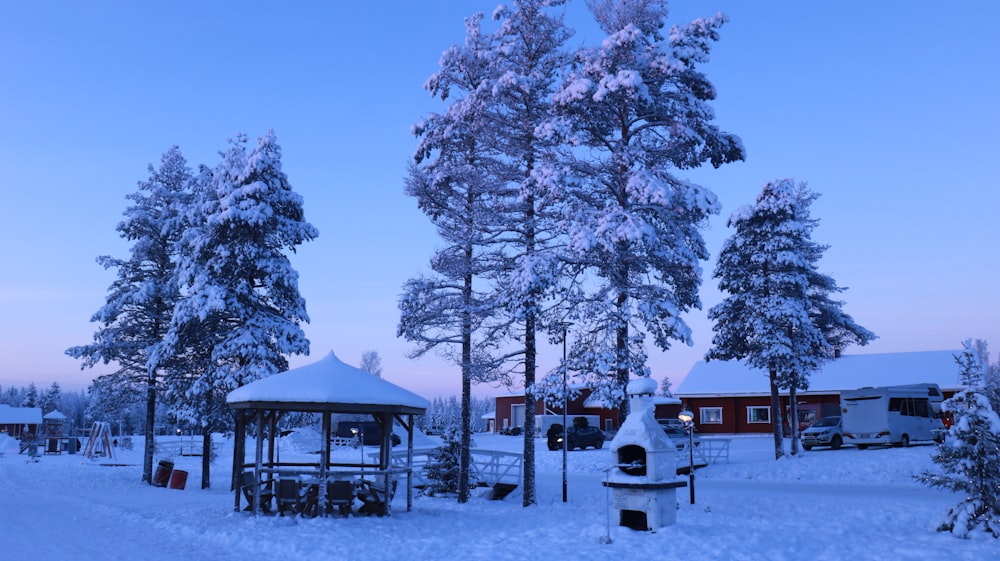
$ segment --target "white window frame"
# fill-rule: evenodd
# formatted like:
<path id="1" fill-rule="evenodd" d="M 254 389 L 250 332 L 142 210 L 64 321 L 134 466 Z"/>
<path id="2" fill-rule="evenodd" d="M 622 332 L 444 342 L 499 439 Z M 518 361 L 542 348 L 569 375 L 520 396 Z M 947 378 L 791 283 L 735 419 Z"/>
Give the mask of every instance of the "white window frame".
<path id="1" fill-rule="evenodd" d="M 719 425 L 723 424 L 723 407 L 699 407 L 699 424 L 706 425 Z"/>
<path id="2" fill-rule="evenodd" d="M 747 406 L 747 424 L 771 424 L 770 415 L 770 406 Z M 766 420 L 755 420 L 752 412 L 762 410 L 766 412 Z"/>

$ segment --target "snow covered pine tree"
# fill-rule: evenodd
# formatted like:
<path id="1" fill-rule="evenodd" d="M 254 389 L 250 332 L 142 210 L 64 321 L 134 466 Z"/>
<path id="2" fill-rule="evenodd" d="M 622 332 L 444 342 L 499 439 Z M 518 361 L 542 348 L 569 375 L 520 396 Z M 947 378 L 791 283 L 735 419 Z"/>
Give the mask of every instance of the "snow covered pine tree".
<path id="1" fill-rule="evenodd" d="M 592 397 L 618 409 L 620 423 L 629 412 L 624 388 L 631 376 L 648 377 L 646 335 L 663 351 L 674 341 L 692 345 L 691 331 L 682 314 L 700 306 L 701 262 L 709 257 L 699 228 L 721 208 L 713 191 L 677 177 L 676 172 L 709 163 L 716 167 L 745 158 L 741 139 L 714 126 L 711 103 L 717 92 L 698 66 L 706 62 L 726 16 L 696 19 L 686 26 L 674 26 L 664 33 L 668 7 L 664 0 L 594 0 L 587 4 L 606 37 L 599 47 L 581 49 L 553 101 L 561 121 L 553 126 L 566 139 L 565 166 L 575 171 L 566 191 L 567 258 L 586 270 L 587 278 L 580 284 L 588 289 L 577 291 L 570 320 L 575 322 L 571 369 L 581 374 L 576 377 L 593 391 Z"/>
<path id="2" fill-rule="evenodd" d="M 768 371 L 772 401 L 771 414 L 776 459 L 784 455 L 778 387 L 791 389 L 791 400 L 794 405 L 794 390 L 807 388 L 808 376 L 834 355 L 834 351 L 852 343 L 864 345 L 876 337 L 842 310 L 843 303 L 829 297 L 846 289 L 838 286 L 834 279 L 817 271 L 817 264 L 827 247 L 811 240 L 811 233 L 818 221 L 811 218 L 809 208 L 818 195 L 809 191 L 804 183 L 796 184 L 791 178 L 766 183 L 753 206 L 748 205 L 736 210 L 730 217 L 728 225 L 737 231 L 724 242 L 714 275 L 719 281 L 719 289 L 729 294 L 722 302 L 709 310 L 708 317 L 714 321 L 712 345 L 705 360 L 744 360 L 748 365 Z"/>
<path id="3" fill-rule="evenodd" d="M 964 350 L 954 358 L 960 367 L 963 384 L 972 382 L 971 386 L 957 393 L 942 404 L 942 410 L 953 414 L 953 423 L 943 443 L 939 445 L 933 460 L 940 468 L 941 472 L 925 472 L 916 478 L 925 484 L 967 494 L 966 499 L 949 510 L 938 530 L 950 532 L 959 537 L 968 538 L 978 529 L 995 538 L 1000 538 L 1000 417 L 993 409 L 987 397 L 980 393 L 983 366 L 972 350 L 971 340 L 964 342 Z"/>

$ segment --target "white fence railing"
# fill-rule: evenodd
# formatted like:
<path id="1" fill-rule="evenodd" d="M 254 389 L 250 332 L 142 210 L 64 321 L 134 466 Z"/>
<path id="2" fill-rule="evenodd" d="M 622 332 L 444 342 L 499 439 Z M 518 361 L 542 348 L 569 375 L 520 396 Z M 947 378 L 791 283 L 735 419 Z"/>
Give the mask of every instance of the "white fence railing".
<path id="1" fill-rule="evenodd" d="M 523 457 L 521 453 L 479 449 L 471 449 L 470 454 L 470 469 L 473 478 L 479 485 L 492 487 L 499 483 L 517 486 L 522 484 L 523 476 Z M 413 471 L 414 485 L 419 486 L 427 484 L 426 471 L 427 466 L 431 461 L 434 448 L 413 448 Z M 393 450 L 390 454 L 390 468 L 405 468 L 407 454 L 406 450 Z M 377 461 L 379 454 L 369 454 L 373 460 Z"/>
<path id="2" fill-rule="evenodd" d="M 729 451 L 731 439 L 727 438 L 701 438 L 699 445 L 694 448 L 696 456 L 700 456 L 706 464 L 718 463 L 722 461 L 729 462 Z"/>
<path id="3" fill-rule="evenodd" d="M 203 443 L 199 440 L 192 440 L 156 442 L 154 448 L 156 457 L 184 456 L 201 456 L 203 451 Z M 217 456 L 218 450 L 218 443 L 212 441 L 211 448 L 213 457 Z"/>

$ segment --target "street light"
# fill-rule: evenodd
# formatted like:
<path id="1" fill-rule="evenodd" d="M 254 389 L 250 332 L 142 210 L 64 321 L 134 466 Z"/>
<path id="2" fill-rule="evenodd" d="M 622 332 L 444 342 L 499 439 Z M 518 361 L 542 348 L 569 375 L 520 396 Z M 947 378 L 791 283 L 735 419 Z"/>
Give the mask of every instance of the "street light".
<path id="1" fill-rule="evenodd" d="M 361 460 L 360 467 L 362 474 L 364 467 L 364 437 L 363 428 L 359 427 L 355 427 L 350 430 L 357 440 L 358 444 L 361 454 Z"/>
<path id="2" fill-rule="evenodd" d="M 678 418 L 682 423 L 689 436 L 689 443 L 688 447 L 689 455 L 689 496 L 690 504 L 695 504 L 695 494 L 693 450 L 693 434 L 694 430 L 693 413 L 689 410 L 685 409 L 678 414 Z"/>
<path id="3" fill-rule="evenodd" d="M 568 327 L 573 324 L 569 322 L 561 322 L 562 332 L 563 353 L 562 362 L 562 392 L 563 396 L 562 411 L 562 424 L 563 428 L 562 443 L 562 500 L 565 504 L 568 498 L 567 479 L 567 461 L 568 439 L 567 414 L 568 397 L 566 356 L 567 344 L 567 335 Z"/>

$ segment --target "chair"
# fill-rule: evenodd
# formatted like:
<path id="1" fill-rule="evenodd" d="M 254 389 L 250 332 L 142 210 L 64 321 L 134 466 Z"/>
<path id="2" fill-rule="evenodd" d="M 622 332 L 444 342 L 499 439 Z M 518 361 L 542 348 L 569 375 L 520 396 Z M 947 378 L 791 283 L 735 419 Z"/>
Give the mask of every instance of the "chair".
<path id="1" fill-rule="evenodd" d="M 270 503 L 273 496 L 272 491 L 264 486 L 263 482 L 258 482 L 253 472 L 247 471 L 242 473 L 241 484 L 241 489 L 249 505 L 243 510 L 254 510 L 254 498 L 256 488 L 260 488 L 261 510 L 266 513 L 270 513 Z"/>
<path id="2" fill-rule="evenodd" d="M 345 480 L 335 480 L 327 482 L 326 496 L 327 502 L 327 513 L 333 512 L 335 505 L 340 514 L 346 517 L 353 514 L 354 491 L 353 482 Z"/>
<path id="3" fill-rule="evenodd" d="M 307 517 L 316 517 L 319 513 L 319 505 L 318 501 L 319 489 L 319 484 L 309 484 L 304 494 L 300 495 L 302 501 L 301 512 L 302 516 Z"/>
<path id="4" fill-rule="evenodd" d="M 367 481 L 359 491 L 358 496 L 364 504 L 359 508 L 359 513 L 366 514 L 374 514 L 380 516 L 384 516 L 387 511 L 387 504 L 392 500 L 398 484 L 398 480 L 392 479 L 388 491 L 376 482 Z"/>
<path id="5" fill-rule="evenodd" d="M 286 512 L 291 511 L 292 515 L 299 514 L 302 510 L 302 504 L 300 494 L 300 485 L 297 479 L 281 478 L 278 482 L 276 498 L 277 506 L 279 515 L 284 516 Z"/>

